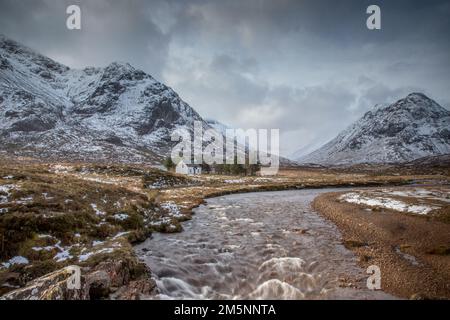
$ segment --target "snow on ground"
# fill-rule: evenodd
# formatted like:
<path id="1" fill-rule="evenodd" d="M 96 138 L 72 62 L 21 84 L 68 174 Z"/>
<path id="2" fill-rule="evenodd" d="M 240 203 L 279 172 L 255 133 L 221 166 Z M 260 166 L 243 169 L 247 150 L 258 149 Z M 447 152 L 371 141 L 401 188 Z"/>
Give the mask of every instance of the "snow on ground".
<path id="1" fill-rule="evenodd" d="M 105 215 L 105 212 L 102 211 L 98 209 L 97 205 L 93 203 L 92 202 L 91 206 L 94 211 L 96 215 L 101 216 Z"/>
<path id="2" fill-rule="evenodd" d="M 79 262 L 83 262 L 87 260 L 92 256 L 103 253 L 112 253 L 114 250 L 114 248 L 105 248 L 95 251 L 88 252 L 79 256 Z"/>
<path id="3" fill-rule="evenodd" d="M 15 256 L 6 262 L 2 263 L 2 266 L 6 268 L 8 268 L 13 265 L 22 264 L 29 264 L 29 263 L 28 259 L 22 256 Z"/>
<path id="4" fill-rule="evenodd" d="M 33 200 L 33 196 L 28 196 L 30 197 L 24 197 L 16 201 L 15 202 L 15 203 L 20 204 L 27 204 L 32 202 Z"/>
<path id="5" fill-rule="evenodd" d="M 71 249 L 66 249 L 56 254 L 53 259 L 57 261 L 55 262 L 61 262 L 70 259 L 74 258 L 73 257 L 70 253 L 69 250 Z"/>
<path id="6" fill-rule="evenodd" d="M 160 204 L 161 208 L 162 208 L 168 211 L 170 216 L 176 217 L 180 217 L 184 216 L 182 215 L 178 205 L 171 201 L 169 201 Z"/>
<path id="7" fill-rule="evenodd" d="M 67 247 L 61 246 L 61 241 L 58 241 L 56 244 L 43 247 L 32 247 L 32 250 L 39 252 L 40 251 L 51 251 L 57 249 L 59 252 L 52 258 L 57 262 L 61 262 L 70 259 L 74 258 L 73 257 L 70 253 L 71 248 L 78 245 L 67 246 L 69 247 Z M 52 236 L 46 235 L 40 235 L 37 237 L 42 238 L 53 238 Z"/>
<path id="8" fill-rule="evenodd" d="M 110 178 L 91 176 L 85 176 L 81 174 L 82 175 L 77 175 L 77 177 L 83 180 L 101 183 L 106 184 L 111 184 L 115 185 L 120 183 L 120 179 L 114 178 Z"/>
<path id="9" fill-rule="evenodd" d="M 152 183 L 147 185 L 146 187 L 150 189 L 157 189 L 164 188 L 170 186 L 170 181 L 169 181 L 164 177 L 159 177 Z"/>
<path id="10" fill-rule="evenodd" d="M 46 234 L 39 234 L 37 237 L 41 239 L 44 238 L 53 238 L 53 236 Z"/>
<path id="11" fill-rule="evenodd" d="M 56 254 L 53 258 L 57 262 L 61 262 L 70 259 L 74 258 L 73 257 L 70 253 L 72 246 L 66 247 L 61 246 L 61 241 L 57 241 L 59 242 L 54 245 L 59 251 L 60 249 L 60 252 Z"/>
<path id="12" fill-rule="evenodd" d="M 8 184 L 6 185 L 0 185 L 0 204 L 6 203 L 9 202 L 9 198 L 11 195 L 11 191 L 13 190 L 17 190 L 18 188 L 19 187 L 13 184 Z"/>
<path id="13" fill-rule="evenodd" d="M 154 220 L 149 223 L 150 226 L 156 227 L 160 227 L 164 225 L 171 225 L 172 223 L 172 219 L 169 217 L 161 217 L 158 219 Z"/>
<path id="14" fill-rule="evenodd" d="M 32 250 L 39 252 L 40 251 L 51 251 L 56 248 L 54 247 L 56 246 L 46 246 L 44 247 L 32 247 Z"/>
<path id="15" fill-rule="evenodd" d="M 404 197 L 410 197 L 419 199 L 438 200 L 438 201 L 450 203 L 450 190 L 434 190 L 432 189 L 430 190 L 419 188 L 415 189 L 409 190 L 381 190 L 381 192 L 390 195 Z"/>
<path id="16" fill-rule="evenodd" d="M 341 195 L 338 199 L 350 203 L 367 205 L 373 207 L 380 207 L 397 211 L 425 215 L 433 210 L 441 208 L 437 206 L 432 206 L 423 204 L 419 205 L 413 204 L 408 204 L 403 201 L 391 198 L 387 196 L 368 195 L 364 195 L 358 192 L 352 192 Z"/>
<path id="17" fill-rule="evenodd" d="M 67 173 L 72 171 L 75 169 L 71 166 L 58 165 L 60 164 L 51 166 L 51 171 L 52 171 L 57 174 L 63 173 Z"/>
<path id="18" fill-rule="evenodd" d="M 234 184 L 245 183 L 245 180 L 241 179 L 234 179 L 230 180 L 224 180 L 224 183 L 230 184 Z"/>
<path id="19" fill-rule="evenodd" d="M 120 232 L 113 236 L 112 239 L 116 239 L 121 237 L 130 233 L 129 231 L 124 231 L 126 232 Z"/>
<path id="20" fill-rule="evenodd" d="M 129 218 L 129 215 L 125 213 L 117 213 L 119 214 L 115 214 L 113 217 L 117 220 L 123 221 Z"/>
<path id="21" fill-rule="evenodd" d="M 42 197 L 43 196 L 45 200 L 51 200 L 55 198 L 50 196 L 49 197 L 48 193 L 44 192 L 46 193 L 42 193 Z"/>

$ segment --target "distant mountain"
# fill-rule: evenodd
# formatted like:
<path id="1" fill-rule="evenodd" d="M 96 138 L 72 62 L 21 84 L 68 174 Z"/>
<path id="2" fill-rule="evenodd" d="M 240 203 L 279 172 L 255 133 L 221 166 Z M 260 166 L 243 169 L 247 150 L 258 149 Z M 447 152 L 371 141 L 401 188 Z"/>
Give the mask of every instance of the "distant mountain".
<path id="1" fill-rule="evenodd" d="M 411 161 L 419 158 L 450 153 L 450 111 L 442 107 L 434 101 L 421 93 L 413 93 L 390 105 L 377 106 L 341 133 L 335 138 L 314 152 L 296 159 L 300 163 L 313 163 L 329 165 L 367 163 L 397 163 Z"/>
<path id="2" fill-rule="evenodd" d="M 208 125 L 215 130 L 220 133 L 225 137 L 226 137 L 226 130 L 229 129 L 239 129 L 237 128 L 233 128 L 221 122 L 214 119 L 206 118 L 205 120 Z M 287 167 L 297 165 L 293 161 L 287 158 L 282 156 L 278 156 L 279 164 L 282 167 Z M 242 130 L 244 130 L 241 135 L 240 132 L 235 132 L 237 141 L 245 141 L 246 137 L 245 133 L 245 129 Z M 249 149 L 247 144 L 245 148 L 244 148 L 242 144 L 238 144 L 238 150 L 248 152 Z"/>
<path id="3" fill-rule="evenodd" d="M 0 35 L 0 150 L 14 155 L 38 157 L 46 159 L 89 160 L 97 161 L 106 160 L 156 163 L 169 153 L 174 143 L 170 141 L 170 135 L 173 129 L 182 127 L 191 128 L 193 121 L 201 121 L 205 127 L 209 127 L 198 113 L 180 98 L 176 92 L 147 74 L 126 63 L 114 62 L 104 68 L 86 68 L 82 70 L 75 70 L 54 61 L 12 40 Z"/>
<path id="4" fill-rule="evenodd" d="M 229 129 L 230 129 L 230 127 L 216 120 L 207 118 L 206 120 L 205 118 L 206 123 L 212 128 L 219 132 L 223 135 L 225 136 L 226 134 L 226 130 Z"/>
<path id="5" fill-rule="evenodd" d="M 289 155 L 289 158 L 292 159 L 298 159 L 314 151 L 319 147 L 322 146 L 318 143 L 309 143 L 298 149 L 293 153 Z"/>

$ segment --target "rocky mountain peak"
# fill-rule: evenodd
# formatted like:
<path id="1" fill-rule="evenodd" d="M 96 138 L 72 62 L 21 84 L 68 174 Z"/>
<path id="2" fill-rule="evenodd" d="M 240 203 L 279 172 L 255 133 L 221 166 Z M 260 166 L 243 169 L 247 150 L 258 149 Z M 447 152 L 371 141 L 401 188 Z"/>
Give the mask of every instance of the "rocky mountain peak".
<path id="1" fill-rule="evenodd" d="M 327 164 L 377 163 L 410 161 L 422 157 L 450 153 L 450 112 L 422 93 L 411 93 L 406 97 L 388 105 L 376 106 L 373 110 L 369 111 L 360 119 L 354 123 L 332 140 L 317 150 L 298 159 L 298 162 Z"/>
<path id="2" fill-rule="evenodd" d="M 392 104 L 387 107 L 387 111 L 393 114 L 402 115 L 410 117 L 414 120 L 425 119 L 429 118 L 434 119 L 448 115 L 448 110 L 442 107 L 433 100 L 428 97 L 422 93 L 410 93 L 407 97 L 403 98 Z"/>
<path id="3" fill-rule="evenodd" d="M 12 70 L 14 62 L 21 64 L 30 68 L 35 68 L 35 73 L 38 73 L 44 69 L 48 72 L 55 72 L 59 74 L 63 73 L 69 70 L 68 67 L 40 54 L 29 48 L 3 35 L 0 35 L 0 56 L 2 60 L 2 64 L 8 64 Z"/>
<path id="4" fill-rule="evenodd" d="M 88 67 L 81 70 L 71 69 L 24 46 L 3 36 L 0 42 L 0 68 L 7 72 L 0 72 L 0 149 L 8 148 L 7 152 L 36 157 L 93 160 L 107 160 L 135 162 L 157 162 L 167 155 L 171 149 L 170 133 L 175 129 L 181 127 L 191 128 L 192 121 L 200 121 L 207 125 L 196 111 L 187 104 L 169 87 L 159 82 L 149 75 L 125 62 L 114 62 L 103 68 Z"/>

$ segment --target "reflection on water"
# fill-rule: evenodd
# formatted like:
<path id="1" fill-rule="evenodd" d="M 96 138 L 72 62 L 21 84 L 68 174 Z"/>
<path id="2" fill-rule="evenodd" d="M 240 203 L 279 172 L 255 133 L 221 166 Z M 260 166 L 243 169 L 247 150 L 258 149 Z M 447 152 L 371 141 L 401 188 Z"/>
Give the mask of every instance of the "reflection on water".
<path id="1" fill-rule="evenodd" d="M 355 256 L 341 245 L 339 233 L 335 226 L 312 211 L 309 204 L 319 193 L 333 191 L 331 189 L 255 193 L 231 195 L 207 200 L 207 205 L 197 208 L 192 220 L 183 224 L 184 231 L 177 234 L 154 234 L 152 238 L 136 247 L 137 251 L 152 270 L 160 292 L 159 298 L 200 299 L 365 299 L 390 298 L 386 293 L 367 290 L 364 287 L 367 276 L 362 269 L 357 266 Z M 359 285 L 359 289 L 342 286 L 343 279 L 354 279 L 353 283 Z"/>

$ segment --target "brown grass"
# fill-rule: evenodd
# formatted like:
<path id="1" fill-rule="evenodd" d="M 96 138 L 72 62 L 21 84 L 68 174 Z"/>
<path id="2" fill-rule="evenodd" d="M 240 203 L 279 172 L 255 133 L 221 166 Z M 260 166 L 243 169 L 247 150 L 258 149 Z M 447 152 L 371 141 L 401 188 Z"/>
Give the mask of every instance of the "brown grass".
<path id="1" fill-rule="evenodd" d="M 72 163 L 45 163 L 33 161 L 14 161 L 8 160 L 0 163 L 0 185 L 13 184 L 19 186 L 9 194 L 9 202 L 0 204 L 0 209 L 8 209 L 6 213 L 0 213 L 0 261 L 6 261 L 12 257 L 22 255 L 30 261 L 30 265 L 18 265 L 5 269 L 0 269 L 0 293 L 4 291 L 1 287 L 2 283 L 23 285 L 30 280 L 68 264 L 79 264 L 77 257 L 84 252 L 93 250 L 92 241 L 105 241 L 110 244 L 113 236 L 120 232 L 128 232 L 123 238 L 126 243 L 112 253 L 94 255 L 82 264 L 91 267 L 107 259 L 115 259 L 121 256 L 132 257 L 137 260 L 132 248 L 129 244 L 145 240 L 152 232 L 178 232 L 182 230 L 181 222 L 191 218 L 192 209 L 203 203 L 206 198 L 234 193 L 342 186 L 402 185 L 417 179 L 437 178 L 432 176 L 396 176 L 356 174 L 349 173 L 341 174 L 331 173 L 325 170 L 308 169 L 300 170 L 281 170 L 277 177 L 246 177 L 211 175 L 192 177 L 182 176 L 140 165 Z M 55 246 L 58 242 L 63 247 L 75 246 L 69 251 L 73 258 L 58 263 L 53 258 L 59 249 L 35 251 L 33 247 Z M 164 207 L 165 203 L 172 203 L 178 207 L 181 214 L 175 216 Z M 117 214 L 128 216 L 127 220 L 116 219 Z M 97 215 L 91 204 L 96 204 L 96 209 L 105 215 Z M 227 180 L 242 180 L 242 183 L 226 183 Z M 43 234 L 48 234 L 53 238 L 39 238 Z"/>

